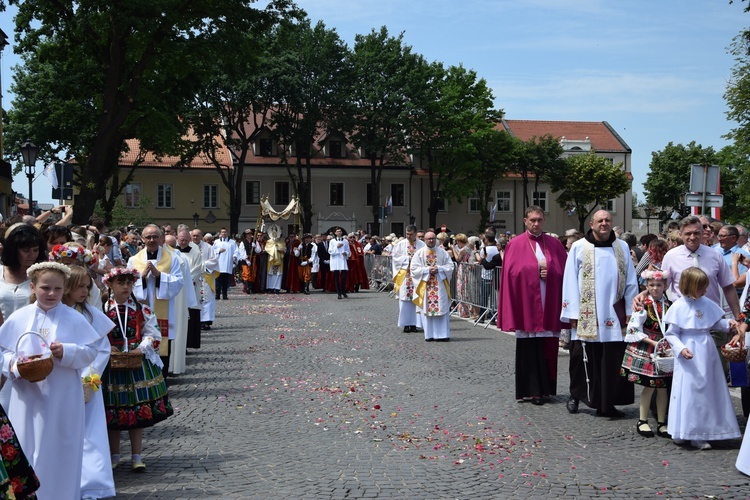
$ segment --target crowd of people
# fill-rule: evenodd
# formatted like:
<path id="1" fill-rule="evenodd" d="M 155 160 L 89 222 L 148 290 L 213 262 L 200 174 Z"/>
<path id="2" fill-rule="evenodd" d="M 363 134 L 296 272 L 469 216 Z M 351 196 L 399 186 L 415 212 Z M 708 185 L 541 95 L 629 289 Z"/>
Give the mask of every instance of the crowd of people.
<path id="1" fill-rule="evenodd" d="M 407 226 L 403 235 L 374 236 L 337 227 L 324 234 L 284 234 L 276 223 L 232 236 L 225 227 L 213 235 L 182 225 L 109 228 L 95 216 L 86 227 L 70 225 L 70 211 L 62 207 L 0 226 L 0 349 L 3 355 L 0 426 L 3 451 L 0 466 L 0 498 L 104 498 L 116 495 L 112 470 L 121 465 L 121 432 L 128 431 L 131 470 L 143 472 L 143 430 L 172 416 L 167 380 L 186 371 L 186 350 L 201 348 L 201 333 L 210 330 L 216 319 L 216 301 L 228 299 L 228 288 L 235 286 L 245 294 L 329 292 L 341 300 L 369 287 L 365 255 L 389 257 L 398 307 L 397 324 L 405 333 L 422 331 L 426 342 L 449 342 L 451 313 L 480 322 L 496 311 L 498 328 L 516 336 L 515 399 L 541 406 L 557 393 L 557 365 L 559 348 L 570 349 L 568 412 L 577 414 L 581 402 L 609 419 L 626 416 L 617 406 L 634 404 L 634 385 L 642 386 L 636 432 L 645 438 L 662 437 L 700 449 L 711 449 L 710 441 L 741 437 L 727 385 L 737 368 L 720 356 L 721 348 L 742 348 L 750 320 L 749 272 L 750 248 L 747 228 L 691 216 L 668 224 L 662 234 L 636 237 L 618 231 L 606 210 L 596 211 L 585 234 L 572 230 L 561 236 L 544 233 L 544 210 L 533 205 L 524 212 L 524 233 L 499 235 L 491 227 L 478 237 Z M 750 475 L 750 439 L 744 440 L 736 466 Z M 481 299 L 470 305 L 459 298 L 471 280 Z M 742 387 L 743 414 L 750 414 L 750 387 Z M 53 368 L 40 376 L 28 372 L 46 365 Z M 656 416 L 655 430 L 647 421 L 652 410 Z"/>

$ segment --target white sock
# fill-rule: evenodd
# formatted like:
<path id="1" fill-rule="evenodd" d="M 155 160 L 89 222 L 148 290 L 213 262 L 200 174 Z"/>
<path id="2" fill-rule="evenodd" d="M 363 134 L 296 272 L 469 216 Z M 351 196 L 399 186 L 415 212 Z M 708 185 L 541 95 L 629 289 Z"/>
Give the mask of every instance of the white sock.
<path id="1" fill-rule="evenodd" d="M 132 454 L 132 462 L 136 462 L 141 460 L 141 455 L 139 454 Z"/>
<path id="2" fill-rule="evenodd" d="M 119 454 L 112 454 L 111 456 L 112 462 L 119 462 L 120 460 L 121 455 Z"/>

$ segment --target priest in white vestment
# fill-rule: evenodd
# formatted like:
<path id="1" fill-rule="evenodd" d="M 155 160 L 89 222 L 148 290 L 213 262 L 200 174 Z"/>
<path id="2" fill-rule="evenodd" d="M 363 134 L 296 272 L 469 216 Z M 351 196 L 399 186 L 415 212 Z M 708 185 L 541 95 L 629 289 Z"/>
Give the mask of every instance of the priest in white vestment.
<path id="1" fill-rule="evenodd" d="M 425 242 L 416 238 L 417 230 L 416 226 L 410 224 L 406 229 L 406 238 L 395 244 L 392 249 L 392 268 L 394 285 L 398 296 L 399 304 L 398 326 L 403 328 L 404 333 L 415 332 L 422 327 L 421 316 L 417 314 L 417 309 L 413 302 L 415 285 L 411 277 L 410 270 L 411 260 L 415 252 L 425 246 Z"/>
<path id="2" fill-rule="evenodd" d="M 418 250 L 411 259 L 410 270 L 411 277 L 415 285 L 415 295 L 413 301 L 417 307 L 417 313 L 420 315 L 426 341 L 450 341 L 450 309 L 452 299 L 450 295 L 450 280 L 454 271 L 454 263 L 446 251 L 437 242 L 435 233 L 429 231 L 425 236 L 425 246 Z"/>
<path id="3" fill-rule="evenodd" d="M 210 330 L 215 317 L 215 278 L 218 273 L 218 258 L 214 250 L 213 246 L 203 240 L 203 232 L 199 229 L 194 229 L 191 233 L 191 238 L 194 244 L 196 244 L 200 250 L 204 261 L 204 272 L 200 279 L 197 298 L 201 306 L 200 316 L 201 330 Z"/>
<path id="4" fill-rule="evenodd" d="M 155 312 L 162 338 L 175 339 L 175 298 L 183 288 L 184 280 L 181 268 L 181 260 L 175 257 L 173 253 L 163 247 L 163 236 L 159 227 L 154 224 L 148 224 L 142 232 L 142 238 L 145 242 L 145 248 L 129 260 L 127 268 L 133 268 L 139 271 L 142 279 L 136 280 L 133 291 L 136 300 L 143 301 Z M 166 378 L 169 365 L 169 342 L 161 342 L 160 347 L 160 356 L 164 365 L 163 372 Z"/>
<path id="5" fill-rule="evenodd" d="M 599 210 L 593 216 L 590 223 L 591 228 L 584 237 L 573 244 L 566 261 L 563 284 L 561 321 L 571 323 L 571 353 L 570 360 L 571 396 L 567 404 L 568 412 L 576 413 L 579 401 L 596 410 L 598 415 L 619 418 L 625 415 L 614 407 L 634 403 L 634 385 L 619 374 L 626 345 L 624 341 L 625 330 L 631 314 L 633 298 L 639 293 L 635 271 L 627 243 L 616 238 L 611 229 L 611 215 L 605 210 Z"/>

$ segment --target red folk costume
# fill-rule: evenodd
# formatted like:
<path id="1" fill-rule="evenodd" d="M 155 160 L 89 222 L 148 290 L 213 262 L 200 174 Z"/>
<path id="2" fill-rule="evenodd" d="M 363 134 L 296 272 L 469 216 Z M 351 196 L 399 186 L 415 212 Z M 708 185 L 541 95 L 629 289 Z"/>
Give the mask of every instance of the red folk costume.
<path id="1" fill-rule="evenodd" d="M 348 268 L 346 290 L 350 292 L 360 289 L 369 289 L 369 282 L 364 263 L 364 251 L 360 243 L 353 237 L 348 240 L 351 251 L 351 254 L 347 260 Z"/>

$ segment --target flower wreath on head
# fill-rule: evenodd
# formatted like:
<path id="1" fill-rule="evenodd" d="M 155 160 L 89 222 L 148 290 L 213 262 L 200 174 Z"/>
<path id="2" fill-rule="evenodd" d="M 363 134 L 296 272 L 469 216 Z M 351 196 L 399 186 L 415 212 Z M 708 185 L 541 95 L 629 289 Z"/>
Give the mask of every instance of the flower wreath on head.
<path id="1" fill-rule="evenodd" d="M 30 279 L 35 272 L 43 270 L 55 270 L 61 272 L 68 278 L 70 277 L 71 271 L 69 267 L 63 264 L 56 262 L 42 262 L 31 265 L 28 269 L 26 274 Z"/>
<path id="2" fill-rule="evenodd" d="M 669 272 L 664 270 L 654 269 L 648 269 L 641 272 L 641 277 L 645 280 L 662 280 L 666 281 L 669 277 Z"/>
<path id="3" fill-rule="evenodd" d="M 54 246 L 49 255 L 49 261 L 57 261 L 66 258 L 74 260 L 81 264 L 91 267 L 97 264 L 98 260 L 94 254 L 91 251 L 80 246 L 74 245 L 70 246 L 67 244 L 59 244 Z"/>
<path id="4" fill-rule="evenodd" d="M 129 268 L 115 267 L 102 277 L 102 283 L 109 288 L 110 286 L 110 282 L 115 278 L 119 276 L 131 276 L 135 280 L 139 279 L 140 275 L 139 271 L 133 268 Z"/>

